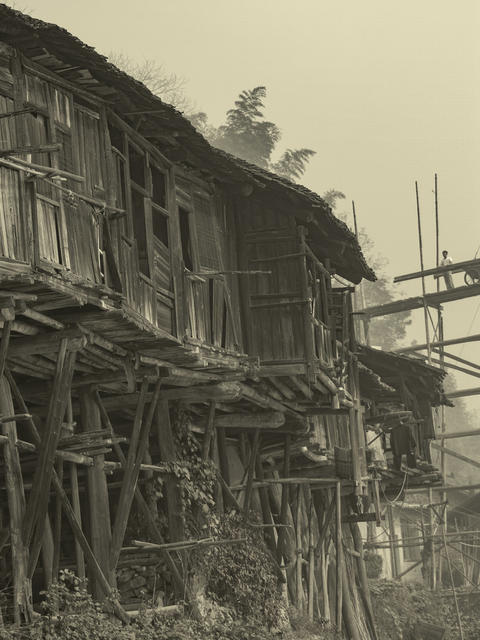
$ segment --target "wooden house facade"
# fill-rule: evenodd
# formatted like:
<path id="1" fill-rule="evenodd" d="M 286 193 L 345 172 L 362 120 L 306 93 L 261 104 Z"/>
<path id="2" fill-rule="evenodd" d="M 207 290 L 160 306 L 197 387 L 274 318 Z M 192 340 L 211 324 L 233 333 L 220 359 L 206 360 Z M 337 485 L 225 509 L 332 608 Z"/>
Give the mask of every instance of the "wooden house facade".
<path id="1" fill-rule="evenodd" d="M 182 115 L 64 30 L 0 5 L 0 448 L 0 565 L 8 581 L 7 598 L 0 603 L 6 622 L 29 621 L 40 590 L 57 578 L 64 566 L 87 578 L 95 597 L 106 597 L 116 586 L 133 553 L 162 553 L 172 603 L 186 581 L 179 550 L 185 548 L 186 518 L 179 485 L 168 466 L 179 460 L 177 433 L 186 420 L 202 461 L 212 460 L 217 470 L 217 509 L 234 508 L 245 514 L 256 508 L 266 529 L 265 541 L 290 601 L 313 617 L 326 618 L 368 637 L 374 623 L 367 599 L 359 598 L 353 576 L 365 587 L 356 517 L 368 511 L 372 492 L 367 467 L 361 381 L 369 364 L 360 364 L 352 317 L 353 284 L 373 277 L 354 236 L 317 194 L 212 148 Z M 167 530 L 160 530 L 148 487 L 157 475 L 165 478 Z M 128 543 L 133 512 L 143 517 L 145 545 L 135 551 Z M 116 614 L 127 622 L 126 598 L 113 601 Z M 355 550 L 344 558 L 343 544 Z"/>

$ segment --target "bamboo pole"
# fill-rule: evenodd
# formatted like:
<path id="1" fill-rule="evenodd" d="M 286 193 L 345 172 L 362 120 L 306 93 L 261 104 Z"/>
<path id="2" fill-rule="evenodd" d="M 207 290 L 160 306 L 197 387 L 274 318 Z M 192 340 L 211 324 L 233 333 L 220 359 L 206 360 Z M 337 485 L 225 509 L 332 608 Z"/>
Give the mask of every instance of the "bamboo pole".
<path id="1" fill-rule="evenodd" d="M 342 568 L 343 562 L 342 535 L 342 515 L 341 492 L 341 484 L 339 480 L 336 484 L 335 494 L 336 514 L 336 625 L 337 633 L 340 633 L 342 628 L 342 608 L 343 592 L 342 588 L 343 574 Z"/>
<path id="2" fill-rule="evenodd" d="M 313 524 L 313 501 L 311 493 L 310 492 L 308 525 L 309 541 L 309 554 L 308 587 L 308 616 L 311 622 L 313 621 L 314 615 L 314 606 L 315 584 L 315 550 Z"/>
<path id="3" fill-rule="evenodd" d="M 296 518 L 296 596 L 296 605 L 299 612 L 302 612 L 303 604 L 303 594 L 302 571 L 303 566 L 302 539 L 302 499 L 301 486 L 298 484 L 297 491 Z"/>
<path id="4" fill-rule="evenodd" d="M 451 585 L 452 590 L 455 604 L 457 619 L 460 635 L 461 640 L 464 640 L 464 636 L 459 607 L 457 595 L 455 587 L 454 582 L 452 567 L 449 554 L 448 552 L 445 531 L 443 531 L 443 541 L 446 559 L 449 570 Z"/>
<path id="5" fill-rule="evenodd" d="M 428 310 L 425 298 L 426 292 L 425 281 L 425 277 L 423 274 L 421 279 L 422 283 L 423 306 L 424 310 L 425 332 L 427 347 L 427 352 L 428 362 L 430 362 L 431 358 L 430 336 Z M 415 180 L 416 205 L 417 211 L 418 235 L 421 271 L 424 272 L 423 248 L 420 207 L 418 188 L 418 182 Z"/>
<path id="6" fill-rule="evenodd" d="M 429 540 L 431 539 L 432 542 L 431 547 L 431 563 L 430 586 L 433 591 L 436 587 L 436 562 L 435 547 L 433 543 L 434 527 L 434 513 L 432 505 L 433 503 L 433 492 L 431 487 L 428 494 L 429 498 L 429 505 L 428 509 L 429 519 Z"/>
<path id="7" fill-rule="evenodd" d="M 392 573 L 392 577 L 395 579 L 399 572 L 396 561 L 395 546 L 394 521 L 392 507 L 389 503 L 387 506 L 387 516 L 389 532 L 389 542 L 391 565 Z"/>

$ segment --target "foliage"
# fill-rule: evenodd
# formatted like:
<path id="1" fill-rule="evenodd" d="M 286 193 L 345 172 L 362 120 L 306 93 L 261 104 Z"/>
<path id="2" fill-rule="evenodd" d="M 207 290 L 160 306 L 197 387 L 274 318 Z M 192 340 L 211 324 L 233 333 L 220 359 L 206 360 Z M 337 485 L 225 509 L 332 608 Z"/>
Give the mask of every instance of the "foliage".
<path id="1" fill-rule="evenodd" d="M 383 559 L 381 555 L 376 553 L 372 551 L 364 551 L 364 558 L 367 575 L 368 578 L 372 579 L 376 579 L 380 577 L 382 572 L 383 564 Z"/>
<path id="2" fill-rule="evenodd" d="M 284 152 L 279 161 L 271 165 L 271 170 L 281 176 L 291 180 L 299 179 L 305 171 L 306 165 L 311 157 L 316 154 L 313 150 L 306 148 L 301 148 L 294 150 L 288 149 Z"/>
<path id="3" fill-rule="evenodd" d="M 166 476 L 172 474 L 178 479 L 181 492 L 182 509 L 186 522 L 187 535 L 196 535 L 200 533 L 208 533 L 208 520 L 214 509 L 215 503 L 214 493 L 216 485 L 216 466 L 211 460 L 204 461 L 201 456 L 200 446 L 191 429 L 189 413 L 179 409 L 174 418 L 175 425 L 174 436 L 178 461 L 165 463 L 169 473 L 165 476 L 156 475 L 154 483 L 154 490 L 157 500 L 161 500 L 164 496 Z"/>
<path id="4" fill-rule="evenodd" d="M 293 180 L 300 178 L 304 173 L 309 160 L 315 153 L 312 149 L 304 148 L 293 150 L 288 148 L 276 163 L 272 162 L 272 154 L 281 137 L 281 133 L 278 126 L 264 119 L 265 98 L 267 94 L 265 86 L 259 86 L 252 89 L 242 91 L 235 102 L 234 107 L 227 112 L 225 123 L 216 130 L 205 131 L 212 144 L 251 163 L 272 171 L 288 179 Z"/>
<path id="5" fill-rule="evenodd" d="M 38 615 L 32 624 L 23 628 L 0 629 L 0 640 L 197 640 L 201 638 L 205 640 L 273 640 L 273 636 L 263 626 L 243 621 L 232 621 L 227 624 L 206 625 L 187 616 L 179 617 L 166 617 L 153 610 L 143 610 L 129 626 L 125 626 L 108 612 L 109 606 L 108 601 L 102 605 L 93 601 L 86 589 L 86 581 L 82 581 L 69 571 L 62 571 L 58 583 L 53 583 L 44 596 L 44 600 L 41 606 L 43 615 Z"/>
<path id="6" fill-rule="evenodd" d="M 385 271 L 388 262 L 386 258 L 376 253 L 373 241 L 364 228 L 359 228 L 358 240 L 367 261 L 378 276 L 376 282 L 363 281 L 359 292 L 362 296 L 362 306 L 366 307 L 389 303 L 397 298 L 399 292 L 394 289 Z M 396 348 L 406 336 L 407 328 L 411 323 L 411 315 L 410 310 L 384 317 L 371 318 L 369 329 L 370 343 L 387 351 Z M 337 212 L 336 208 L 339 200 L 345 199 L 345 195 L 338 190 L 330 189 L 321 196 L 329 204 L 336 215 L 348 225 L 349 214 L 345 212 Z"/>
<path id="7" fill-rule="evenodd" d="M 206 577 L 206 594 L 219 604 L 233 607 L 237 615 L 271 626 L 277 622 L 283 603 L 281 591 L 270 557 L 267 552 L 260 530 L 247 525 L 242 516 L 232 511 L 217 522 L 216 537 L 223 539 L 237 539 L 246 538 L 245 542 L 212 546 L 205 552 L 197 553 L 194 563 L 197 571 L 202 572 Z"/>
<path id="8" fill-rule="evenodd" d="M 165 102 L 174 106 L 181 111 L 189 114 L 189 117 L 196 117 L 194 105 L 185 92 L 186 80 L 174 73 L 167 71 L 163 65 L 152 59 L 146 59 L 141 62 L 137 62 L 122 52 L 111 52 L 108 56 L 108 61 L 124 72 L 141 82 L 154 94 L 160 98 Z"/>
<path id="9" fill-rule="evenodd" d="M 281 135 L 278 127 L 273 123 L 265 120 L 263 116 L 264 100 L 266 96 L 266 87 L 258 86 L 253 89 L 242 91 L 234 104 L 234 108 L 227 111 L 225 124 L 219 127 L 212 141 L 214 145 L 251 163 L 267 168 L 273 150 Z"/>

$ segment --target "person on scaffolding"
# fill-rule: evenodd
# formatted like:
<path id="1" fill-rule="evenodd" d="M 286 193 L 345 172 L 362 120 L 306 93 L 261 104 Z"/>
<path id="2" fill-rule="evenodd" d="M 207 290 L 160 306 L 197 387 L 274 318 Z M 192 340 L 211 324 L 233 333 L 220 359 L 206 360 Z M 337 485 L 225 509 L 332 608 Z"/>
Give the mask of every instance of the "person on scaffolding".
<path id="1" fill-rule="evenodd" d="M 445 283 L 446 289 L 453 289 L 454 287 L 452 276 L 452 272 L 448 271 L 443 274 L 443 276 Z M 440 262 L 440 266 L 444 267 L 453 264 L 453 260 L 448 254 L 447 249 L 442 251 L 443 258 Z"/>

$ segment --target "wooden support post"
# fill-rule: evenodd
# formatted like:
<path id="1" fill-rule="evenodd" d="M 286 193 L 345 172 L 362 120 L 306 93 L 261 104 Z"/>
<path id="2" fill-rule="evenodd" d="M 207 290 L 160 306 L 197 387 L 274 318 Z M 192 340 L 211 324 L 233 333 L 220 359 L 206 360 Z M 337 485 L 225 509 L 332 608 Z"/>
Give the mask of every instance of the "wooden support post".
<path id="1" fill-rule="evenodd" d="M 47 513 L 51 481 L 57 447 L 60 436 L 72 379 L 76 355 L 76 351 L 67 351 L 68 345 L 68 339 L 63 339 L 61 345 L 58 357 L 54 383 L 50 400 L 44 435 L 39 446 L 38 462 L 33 481 L 32 488 L 26 510 L 23 531 L 24 543 L 30 546 L 30 552 L 28 574 L 31 578 L 35 570 L 42 542 L 44 521 Z"/>
<path id="2" fill-rule="evenodd" d="M 314 607 L 315 585 L 316 584 L 315 577 L 315 546 L 314 541 L 313 518 L 313 500 L 310 492 L 309 492 L 308 517 L 308 538 L 309 544 L 308 567 L 308 617 L 313 623 L 314 613 Z"/>
<path id="3" fill-rule="evenodd" d="M 256 429 L 253 437 L 253 441 L 250 454 L 245 495 L 244 510 L 245 518 L 248 518 L 248 514 L 250 509 L 253 491 L 253 484 L 255 472 L 255 466 L 260 444 L 260 430 Z"/>
<path id="4" fill-rule="evenodd" d="M 288 518 L 287 519 L 289 504 L 289 488 L 288 484 L 283 484 L 282 489 L 280 515 L 280 524 L 286 525 Z M 291 436 L 289 433 L 285 437 L 284 454 L 283 477 L 287 479 L 290 475 Z M 278 562 L 281 563 L 284 555 L 286 539 L 286 532 L 283 526 L 281 527 L 278 534 L 277 555 Z"/>
<path id="5" fill-rule="evenodd" d="M 423 274 L 421 279 L 422 285 L 423 304 L 424 312 L 425 334 L 426 338 L 428 362 L 430 362 L 431 356 L 430 334 L 429 327 L 429 322 L 428 309 L 425 297 L 426 293 L 425 278 Z M 420 207 L 418 188 L 418 184 L 416 180 L 415 184 L 418 230 L 420 259 L 421 271 L 424 272 L 423 249 Z"/>
<path id="6" fill-rule="evenodd" d="M 342 512 L 341 489 L 341 482 L 337 480 L 335 491 L 336 517 L 336 602 L 336 627 L 337 633 L 340 633 L 342 628 L 342 607 L 343 593 L 342 589 L 343 575 L 343 564 L 342 531 Z"/>
<path id="7" fill-rule="evenodd" d="M 212 438 L 215 426 L 214 422 L 215 418 L 215 413 L 216 405 L 215 401 L 211 401 L 210 404 L 208 418 L 202 448 L 202 460 L 206 462 L 209 458 Z"/>
<path id="8" fill-rule="evenodd" d="M 33 610 L 31 600 L 31 582 L 28 576 L 27 568 L 28 556 L 28 548 L 24 541 L 22 534 L 22 525 L 25 513 L 25 499 L 22 474 L 18 450 L 16 446 L 17 434 L 15 422 L 1 423 L 1 432 L 8 438 L 8 442 L 3 446 L 3 450 L 5 470 L 5 485 L 8 503 L 11 552 L 12 556 L 13 586 L 13 615 L 15 624 L 19 625 L 23 622 L 30 622 Z M 3 375 L 0 379 L 0 414 L 13 416 L 14 412 L 10 389 L 7 381 Z"/>
<path id="9" fill-rule="evenodd" d="M 109 559 L 110 548 L 112 540 L 109 499 L 107 481 L 104 466 L 104 455 L 96 455 L 94 459 L 94 466 L 87 468 L 87 481 L 89 514 L 90 544 L 104 575 L 106 576 L 111 586 L 115 585 L 114 573 L 110 570 Z M 91 389 L 86 389 L 80 393 L 80 406 L 81 426 L 83 432 L 98 431 L 101 427 L 101 419 L 94 393 Z M 90 580 L 90 587 L 95 597 L 100 600 L 104 595 L 104 591 L 97 579 Z"/>
<path id="10" fill-rule="evenodd" d="M 76 463 L 69 463 L 72 503 L 72 507 L 77 521 L 80 527 L 82 527 L 81 509 L 78 479 L 78 472 Z M 76 537 L 75 539 L 75 552 L 77 575 L 82 581 L 86 576 L 84 554 L 80 543 Z"/>
<path id="11" fill-rule="evenodd" d="M 44 585 L 46 589 L 51 585 L 53 578 L 54 550 L 54 543 L 52 529 L 49 516 L 47 514 L 45 521 L 41 552 L 43 573 L 44 573 Z"/>
<path id="12" fill-rule="evenodd" d="M 54 470 L 52 480 L 54 489 L 60 497 L 65 514 L 72 529 L 75 537 L 79 542 L 87 559 L 88 565 L 96 581 L 101 587 L 105 596 L 107 596 L 112 604 L 115 613 L 124 623 L 129 624 L 130 620 L 128 616 L 118 601 L 108 581 L 99 564 L 96 556 L 89 544 L 75 515 L 74 510 L 61 484 L 55 471 Z"/>
<path id="13" fill-rule="evenodd" d="M 220 470 L 221 474 L 225 481 L 228 486 L 231 486 L 230 473 L 228 459 L 227 447 L 226 438 L 226 433 L 224 428 L 217 428 L 216 431 L 217 437 L 218 451 Z M 223 499 L 224 507 L 228 499 L 223 490 Z"/>
<path id="14" fill-rule="evenodd" d="M 392 577 L 396 578 L 399 572 L 399 568 L 397 565 L 397 557 L 395 547 L 395 531 L 393 514 L 393 510 L 391 504 L 387 504 L 387 514 L 389 538 L 390 556 L 391 561 Z"/>
<path id="15" fill-rule="evenodd" d="M 303 607 L 303 585 L 302 576 L 303 566 L 302 533 L 302 497 L 301 486 L 297 485 L 296 508 L 296 523 L 295 521 L 296 529 L 295 533 L 296 539 L 296 607 L 301 614 Z"/>
<path id="16" fill-rule="evenodd" d="M 267 486 L 258 488 L 264 524 L 268 525 L 264 532 L 265 541 L 273 556 L 276 563 L 277 547 L 275 543 L 274 528 L 275 524 L 271 509 Z M 257 456 L 256 463 L 256 474 L 257 478 L 260 482 L 264 480 L 264 472 L 262 462 L 259 455 Z M 225 500 L 225 491 L 224 493 L 224 502 Z"/>
<path id="17" fill-rule="evenodd" d="M 314 376 L 312 369 L 312 364 L 315 356 L 314 335 L 314 328 L 313 319 L 310 308 L 310 305 L 302 304 L 303 316 L 304 347 L 305 351 L 304 357 L 307 362 L 307 368 L 308 372 L 307 379 L 311 380 Z M 299 225 L 298 230 L 300 257 L 300 267 L 302 294 L 303 300 L 311 299 L 312 295 L 311 287 L 309 282 L 308 273 L 306 239 L 306 228 Z"/>
<path id="18" fill-rule="evenodd" d="M 135 490 L 135 499 L 137 507 L 148 526 L 151 537 L 159 544 L 163 544 L 164 540 L 162 535 L 145 499 L 144 498 L 138 485 Z M 171 572 L 177 593 L 184 594 L 184 582 L 178 568 L 168 550 L 164 550 L 163 555 Z M 113 436 L 114 431 L 107 413 L 99 395 L 97 391 L 96 399 L 104 425 L 107 429 Z M 126 467 L 126 459 L 124 454 L 119 445 L 114 446 L 115 450 L 123 467 Z"/>
<path id="19" fill-rule="evenodd" d="M 355 549 L 358 553 L 357 562 L 357 570 L 359 581 L 361 595 L 364 605 L 369 628 L 372 636 L 372 640 L 377 640 L 378 636 L 376 629 L 372 603 L 364 557 L 362 536 L 358 524 L 356 523 L 350 523 L 350 527 Z"/>
<path id="20" fill-rule="evenodd" d="M 53 581 L 58 581 L 60 566 L 61 543 L 62 527 L 62 505 L 59 497 L 57 494 L 55 502 L 54 534 L 53 539 L 54 544 L 53 547 L 53 554 L 52 573 Z M 59 459 L 57 462 L 57 476 L 60 482 L 63 486 L 63 479 L 64 473 L 63 464 L 63 460 Z"/>
<path id="21" fill-rule="evenodd" d="M 140 467 L 147 450 L 150 431 L 158 403 L 162 382 L 160 378 L 156 385 L 146 418 L 142 420 L 146 394 L 148 387 L 148 381 L 142 383 L 141 395 L 135 418 L 134 433 L 131 438 L 118 505 L 112 532 L 112 543 L 110 555 L 110 571 L 115 571 L 123 542 L 132 503 L 134 498 Z"/>
<path id="22" fill-rule="evenodd" d="M 172 474 L 165 479 L 168 514 L 169 534 L 170 541 L 173 542 L 185 539 L 185 521 L 182 494 L 178 481 Z M 162 462 L 176 462 L 178 458 L 171 424 L 168 400 L 160 400 L 156 410 L 156 424 L 158 443 Z M 211 407 L 214 411 L 215 403 L 212 402 Z"/>
<path id="23" fill-rule="evenodd" d="M 433 544 L 434 526 L 434 510 L 432 506 L 433 504 L 433 491 L 430 487 L 428 495 L 429 497 L 429 540 L 431 540 L 431 556 L 430 579 L 430 588 L 435 591 L 436 585 L 436 560 L 435 545 Z"/>
<path id="24" fill-rule="evenodd" d="M 0 378 L 3 377 L 4 373 L 9 344 L 10 344 L 10 335 L 13 318 L 9 320 L 4 321 L 2 335 L 0 343 Z"/>

